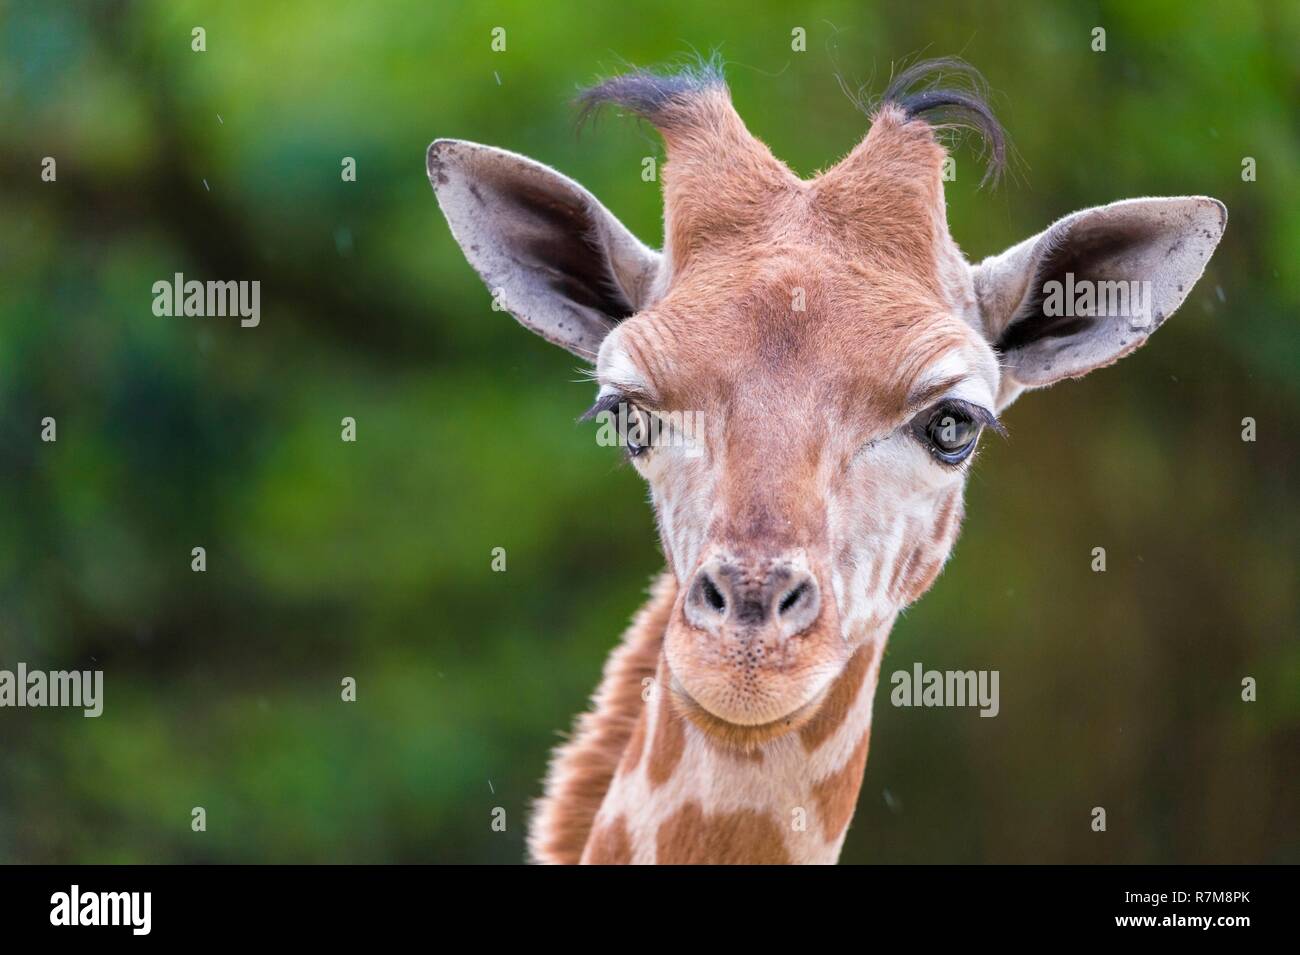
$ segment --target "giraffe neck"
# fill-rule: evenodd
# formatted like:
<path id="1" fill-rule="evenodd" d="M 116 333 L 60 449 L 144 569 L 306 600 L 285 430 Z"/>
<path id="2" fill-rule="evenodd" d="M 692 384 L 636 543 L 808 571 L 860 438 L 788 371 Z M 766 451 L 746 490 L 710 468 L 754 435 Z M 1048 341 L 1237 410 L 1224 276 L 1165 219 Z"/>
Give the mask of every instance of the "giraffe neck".
<path id="1" fill-rule="evenodd" d="M 816 714 L 804 725 L 745 752 L 722 743 L 685 717 L 667 684 L 667 668 L 660 648 L 655 678 L 643 681 L 642 703 L 594 819 L 580 860 L 587 863 L 835 863 L 856 805 L 868 753 L 872 703 L 888 628 L 887 624 L 863 639 L 848 665 L 832 685 Z"/>

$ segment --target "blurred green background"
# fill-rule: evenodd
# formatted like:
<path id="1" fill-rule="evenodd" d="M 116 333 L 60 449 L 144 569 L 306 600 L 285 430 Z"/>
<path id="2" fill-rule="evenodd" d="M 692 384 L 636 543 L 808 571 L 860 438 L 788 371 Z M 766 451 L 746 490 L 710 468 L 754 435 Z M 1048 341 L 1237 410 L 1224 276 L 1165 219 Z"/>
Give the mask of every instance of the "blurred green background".
<path id="1" fill-rule="evenodd" d="M 840 2 L 582 4 L 409 2 L 379 3 L 8 3 L 0 35 L 0 668 L 103 668 L 106 712 L 0 709 L 0 860 L 17 862 L 209 861 L 517 861 L 548 752 L 584 701 L 661 559 L 641 481 L 575 419 L 593 397 L 575 362 L 498 313 L 451 238 L 425 178 L 424 148 L 439 135 L 477 140 L 529 154 L 582 181 L 648 243 L 661 239 L 658 185 L 641 181 L 641 157 L 663 153 L 651 129 L 611 115 L 577 135 L 571 97 L 600 75 L 720 46 L 740 114 L 797 171 L 806 176 L 849 150 L 866 128 L 834 77 L 877 93 L 902 58 L 962 54 L 985 73 L 1020 160 L 999 190 L 979 192 L 976 156 L 962 149 L 949 195 L 951 230 L 973 261 L 1001 250 L 1073 209 L 1138 195 L 1211 194 L 1230 207 L 1228 234 L 1191 298 L 1145 350 L 1090 378 L 1024 397 L 1005 415 L 1012 437 L 987 448 L 969 485 L 967 526 L 948 570 L 895 630 L 884 666 L 1001 670 L 1001 712 L 893 709 L 879 693 L 872 753 L 844 861 L 1299 862 L 1300 674 L 1296 484 L 1300 426 L 1299 6 L 1292 3 L 1005 4 Z M 262 281 L 262 322 L 153 316 L 151 284 L 179 271 L 191 278 Z M 1108 833 L 1090 832 L 1091 807 L 1107 807 Z M 58 443 L 39 441 L 42 417 L 57 418 Z M 1108 572 L 1089 571 L 1092 547 L 1107 547 Z M 1258 679 L 1259 702 L 1239 701 L 1244 676 Z M 340 702 L 342 677 L 358 679 L 358 702 Z M 359 423 L 355 445 L 339 440 L 344 415 Z M 195 545 L 207 547 L 208 572 L 190 572 Z M 207 832 L 190 831 L 192 806 L 207 809 Z M 1244 416 L 1258 419 L 1258 441 L 1240 440 Z M 40 181 L 44 156 L 57 159 L 57 182 Z M 496 546 L 508 550 L 508 572 L 489 569 Z M 342 157 L 356 158 L 357 182 L 341 181 Z M 1093 27 L 1107 29 L 1105 53 L 1090 50 Z M 193 27 L 206 29 L 207 52 L 191 51 Z M 790 50 L 796 26 L 807 30 L 807 53 Z M 1258 181 L 1241 180 L 1245 156 L 1257 159 Z M 506 809 L 507 831 L 492 831 L 493 807 Z M 507 51 L 491 51 L 496 26 L 506 28 Z"/>

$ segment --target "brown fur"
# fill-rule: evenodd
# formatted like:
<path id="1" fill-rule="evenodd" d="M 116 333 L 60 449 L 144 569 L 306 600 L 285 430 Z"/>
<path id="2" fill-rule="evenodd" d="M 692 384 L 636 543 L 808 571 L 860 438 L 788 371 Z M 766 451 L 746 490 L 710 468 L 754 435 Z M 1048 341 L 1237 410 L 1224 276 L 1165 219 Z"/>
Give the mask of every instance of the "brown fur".
<path id="1" fill-rule="evenodd" d="M 632 847 L 625 821 L 621 816 L 602 826 L 593 834 L 583 859 L 586 864 L 597 865 L 629 865 L 632 860 Z"/>
<path id="2" fill-rule="evenodd" d="M 649 386 L 636 400 L 647 410 L 689 408 L 728 426 L 714 452 L 725 459 L 716 526 L 704 528 L 709 540 L 742 556 L 794 550 L 826 555 L 829 545 L 824 500 L 808 490 L 846 466 L 827 449 L 854 449 L 908 415 L 918 375 L 977 334 L 953 314 L 959 306 L 950 268 L 961 256 L 947 232 L 941 173 L 945 153 L 927 124 L 890 105 L 879 111 L 866 138 L 838 165 L 810 181 L 801 180 L 745 129 L 721 84 L 664 99 L 636 81 L 612 92 L 643 105 L 666 139 L 668 160 L 662 172 L 665 208 L 665 294 L 618 326 L 621 345 Z M 683 760 L 688 721 L 708 740 L 729 751 L 761 761 L 764 742 L 795 731 L 810 755 L 842 726 L 881 652 L 874 633 L 854 653 L 843 637 L 835 602 L 824 599 L 818 619 L 796 640 L 763 644 L 766 687 L 799 700 L 798 675 L 830 664 L 844 668 L 827 693 L 768 722 L 725 721 L 670 684 L 665 645 L 697 673 L 755 647 L 702 641 L 671 613 L 673 584 L 668 574 L 611 661 L 591 712 L 580 718 L 573 740 L 557 753 L 533 831 L 532 856 L 542 861 L 578 861 L 616 768 L 631 774 L 644 759 L 651 790 L 662 788 Z M 780 825 L 773 817 L 752 811 L 712 816 L 690 802 L 659 828 L 657 843 L 659 862 L 788 861 Z M 893 567 L 873 566 L 873 577 L 888 573 L 894 592 L 933 577 L 943 560 L 929 535 L 945 536 L 951 502 L 937 528 L 914 526 Z M 827 832 L 841 833 L 851 815 L 866 756 L 865 735 L 849 764 L 822 782 L 815 794 Z M 591 838 L 590 858 L 615 859 L 630 851 L 621 817 Z M 661 703 L 651 726 L 640 699 L 641 681 L 657 668 Z M 830 442 L 824 422 L 833 417 L 861 430 Z M 804 311 L 791 312 L 791 291 L 799 287 L 807 297 Z M 673 539 L 661 534 L 671 567 Z M 688 518 L 672 513 L 675 527 Z"/>
<path id="3" fill-rule="evenodd" d="M 669 158 L 663 174 L 671 286 L 653 310 L 623 322 L 623 345 L 648 377 L 662 406 L 702 408 L 716 420 L 730 420 L 727 485 L 719 489 L 730 524 L 712 532 L 737 548 L 825 547 L 820 503 L 805 493 L 820 468 L 819 406 L 854 405 L 868 431 L 906 407 L 915 375 L 968 334 L 953 324 L 939 265 L 951 246 L 943 214 L 941 166 L 944 155 L 929 126 L 888 108 L 877 117 L 867 137 L 844 162 L 812 181 L 802 181 L 746 131 L 722 87 L 677 103 L 655 118 L 667 141 Z M 752 755 L 766 739 L 799 729 L 810 751 L 830 736 L 844 718 L 878 650 L 862 646 L 824 704 L 757 728 L 724 725 L 688 700 L 665 697 L 654 727 L 642 726 L 641 679 L 652 674 L 669 616 L 668 580 L 608 665 L 593 711 L 581 717 L 573 740 L 557 754 L 538 814 L 532 855 L 542 861 L 577 861 L 616 767 L 630 772 L 645 758 L 652 788 L 669 780 L 685 746 L 685 723 L 673 705 L 727 748 Z M 802 646 L 843 655 L 832 607 Z M 743 401 L 716 372 L 743 355 L 754 355 L 755 368 L 742 375 L 749 395 Z M 771 418 L 762 405 L 802 394 L 807 413 Z M 807 291 L 807 312 L 791 317 L 788 295 L 795 285 Z M 894 574 L 920 570 L 921 554 L 908 549 Z M 879 356 L 870 369 L 859 368 L 845 356 L 870 353 Z M 689 813 L 679 818 L 677 832 L 703 823 Z M 670 855 L 677 836 L 667 834 Z M 671 369 L 660 358 L 674 355 Z"/>
<path id="4" fill-rule="evenodd" d="M 636 720 L 633 731 L 626 748 L 624 756 L 619 766 L 618 773 L 624 775 L 633 772 L 639 763 L 645 743 L 648 709 L 644 707 Z"/>
<path id="5" fill-rule="evenodd" d="M 543 796 L 535 805 L 535 815 L 529 833 L 529 847 L 532 860 L 543 863 L 578 864 L 590 835 L 592 823 L 643 710 L 642 680 L 655 674 L 661 651 L 663 635 L 677 589 L 672 574 L 663 574 L 654 585 L 649 603 L 642 609 L 605 665 L 602 681 L 592 699 L 592 709 L 578 718 L 571 739 L 554 752 Z"/>
<path id="6" fill-rule="evenodd" d="M 732 106 L 725 87 L 716 87 L 677 105 L 680 122 L 661 124 L 670 159 L 661 171 L 665 205 L 669 210 L 666 248 L 672 252 L 674 269 L 680 272 L 694 264 L 699 254 L 716 254 L 723 247 L 743 246 L 760 236 L 771 223 L 773 204 L 792 203 L 801 181 L 759 141 L 750 135 Z"/>
<path id="7" fill-rule="evenodd" d="M 652 788 L 662 785 L 671 777 L 682 757 L 685 747 L 685 728 L 681 716 L 674 711 L 668 688 L 668 671 L 666 663 L 660 663 L 658 688 L 662 691 L 656 721 L 656 728 L 647 766 L 647 776 Z"/>
<path id="8" fill-rule="evenodd" d="M 662 824 L 656 838 L 657 864 L 788 864 L 790 860 L 779 823 L 771 815 L 748 810 L 717 814 L 706 814 L 698 803 L 689 802 Z"/>
<path id="9" fill-rule="evenodd" d="M 761 745 L 768 741 L 798 730 L 817 713 L 819 701 L 815 700 L 777 720 L 757 725 L 740 725 L 722 720 L 691 699 L 674 693 L 672 705 L 700 730 L 710 745 L 733 756 L 758 762 L 762 761 Z"/>
<path id="10" fill-rule="evenodd" d="M 878 648 L 872 642 L 867 642 L 856 651 L 843 671 L 836 679 L 816 716 L 800 730 L 800 738 L 806 752 L 812 753 L 831 737 L 848 716 L 874 661 Z"/>
<path id="11" fill-rule="evenodd" d="M 829 842 L 837 839 L 851 821 L 861 786 L 869 748 L 870 730 L 867 729 L 846 764 L 838 771 L 821 782 L 813 789 L 825 837 Z"/>

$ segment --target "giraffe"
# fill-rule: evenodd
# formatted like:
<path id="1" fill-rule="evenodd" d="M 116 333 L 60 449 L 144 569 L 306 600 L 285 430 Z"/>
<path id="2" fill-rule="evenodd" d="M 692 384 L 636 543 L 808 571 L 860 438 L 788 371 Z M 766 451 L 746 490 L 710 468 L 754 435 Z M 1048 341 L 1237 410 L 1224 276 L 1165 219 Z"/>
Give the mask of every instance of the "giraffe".
<path id="1" fill-rule="evenodd" d="M 612 103 L 652 123 L 665 140 L 663 249 L 649 249 L 580 184 L 524 156 L 469 142 L 440 138 L 427 151 L 427 172 L 453 235 L 498 302 L 524 326 L 593 365 L 598 395 L 589 416 L 617 421 L 624 454 L 648 485 L 667 567 L 607 664 L 591 705 L 553 756 L 528 837 L 530 858 L 539 863 L 835 863 L 862 786 L 883 648 L 898 614 L 927 590 L 948 558 L 962 521 L 964 485 L 981 435 L 1004 430 L 998 416 L 1023 393 L 1106 366 L 1140 346 L 1178 307 L 1198 280 L 1226 225 L 1226 208 L 1210 197 L 1137 198 L 1074 212 L 998 255 L 971 265 L 949 234 L 944 200 L 942 124 L 957 119 L 981 132 L 995 177 L 1005 155 L 1004 135 L 981 95 L 979 75 L 959 60 L 919 61 L 893 78 L 874 109 L 864 138 L 838 164 L 802 180 L 749 133 L 732 104 L 720 64 L 711 60 L 671 74 L 639 70 L 606 80 L 582 94 L 584 111 Z M 691 412 L 704 426 L 688 436 L 672 425 L 677 412 Z"/>

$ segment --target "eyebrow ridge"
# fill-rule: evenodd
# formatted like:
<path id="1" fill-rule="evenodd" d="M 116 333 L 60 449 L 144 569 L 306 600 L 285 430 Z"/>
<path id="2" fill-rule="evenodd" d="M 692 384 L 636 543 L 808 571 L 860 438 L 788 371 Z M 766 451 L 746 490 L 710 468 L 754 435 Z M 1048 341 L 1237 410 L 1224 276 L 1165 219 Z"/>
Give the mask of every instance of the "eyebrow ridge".
<path id="1" fill-rule="evenodd" d="M 648 395 L 642 392 L 626 389 L 619 389 L 610 392 L 598 398 L 595 404 L 580 416 L 576 421 L 583 422 L 593 419 L 602 413 L 614 410 L 619 405 L 625 402 L 633 405 L 645 412 L 653 413 L 658 410 L 656 402 Z"/>
<path id="2" fill-rule="evenodd" d="M 941 379 L 909 395 L 906 401 L 906 408 L 910 411 L 920 410 L 924 406 L 937 399 L 967 377 L 959 374 Z"/>

